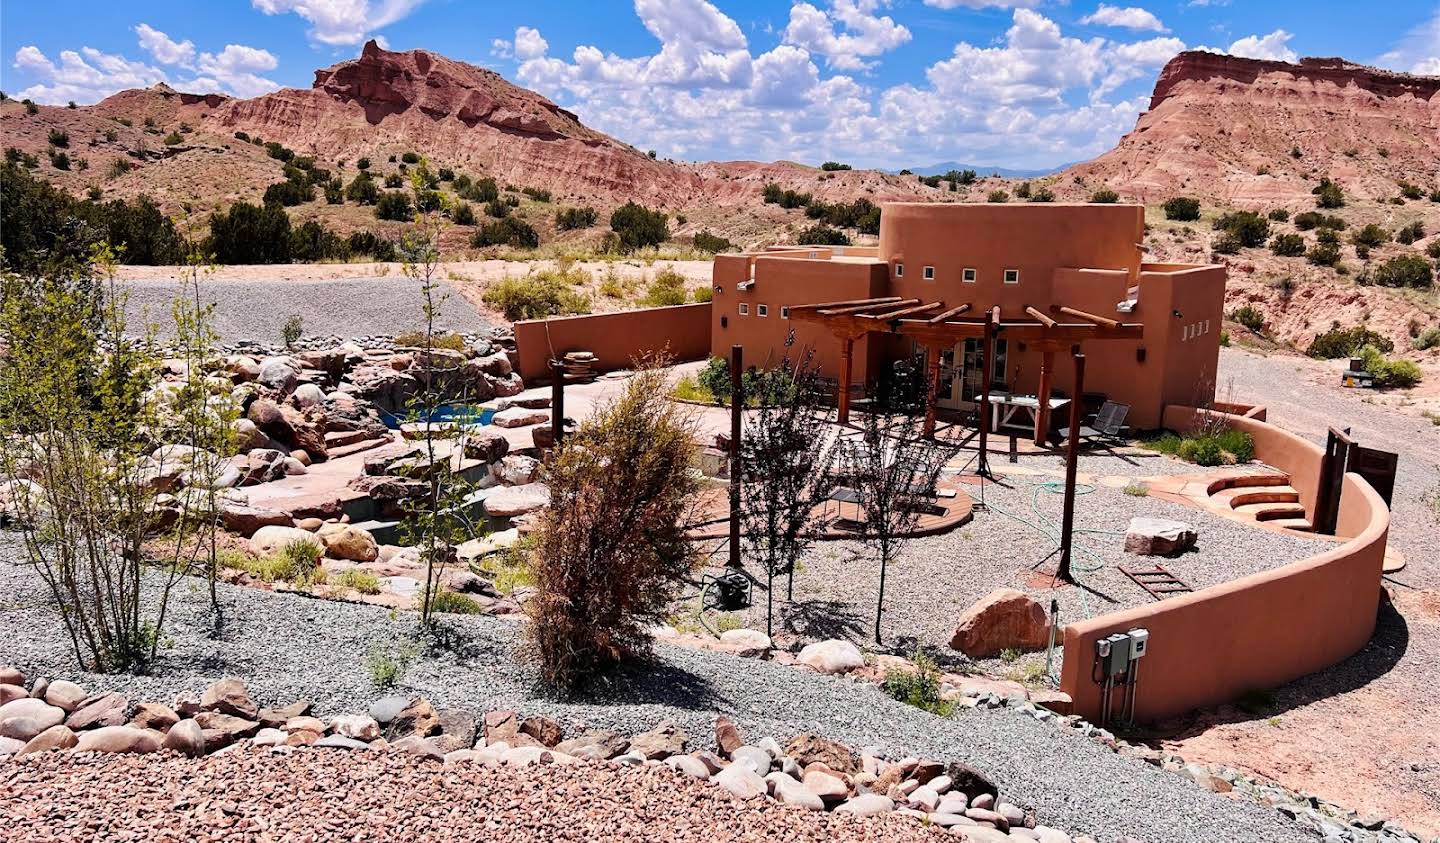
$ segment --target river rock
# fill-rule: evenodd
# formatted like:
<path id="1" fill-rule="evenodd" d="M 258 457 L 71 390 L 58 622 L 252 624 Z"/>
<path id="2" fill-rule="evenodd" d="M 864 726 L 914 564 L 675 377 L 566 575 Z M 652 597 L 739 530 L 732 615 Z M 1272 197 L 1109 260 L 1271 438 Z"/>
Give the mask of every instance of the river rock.
<path id="1" fill-rule="evenodd" d="M 244 683 L 236 677 L 226 677 L 210 685 L 201 696 L 200 705 L 202 709 L 230 715 L 247 720 L 255 720 L 258 715 L 259 707 L 250 697 Z"/>
<path id="2" fill-rule="evenodd" d="M 864 666 L 864 658 L 856 646 L 850 642 L 837 639 L 831 639 L 810 644 L 803 648 L 797 658 L 798 662 L 806 665 L 823 674 L 835 674 L 844 673 Z"/>
<path id="3" fill-rule="evenodd" d="M 160 750 L 162 739 L 157 732 L 125 726 L 108 726 L 80 733 L 74 750 L 82 752 L 127 753 L 150 753 Z"/>

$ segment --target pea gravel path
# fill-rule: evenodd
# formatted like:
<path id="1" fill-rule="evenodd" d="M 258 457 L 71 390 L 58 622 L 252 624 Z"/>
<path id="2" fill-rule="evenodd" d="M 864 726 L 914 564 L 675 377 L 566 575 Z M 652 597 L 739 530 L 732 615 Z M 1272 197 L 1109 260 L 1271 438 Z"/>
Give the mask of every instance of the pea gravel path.
<path id="1" fill-rule="evenodd" d="M 292 314 L 302 315 L 304 335 L 348 337 L 397 334 L 422 327 L 420 283 L 399 274 L 385 277 L 324 280 L 202 280 L 202 299 L 215 305 L 215 326 L 224 344 L 243 340 L 278 343 L 285 320 Z M 146 323 L 156 323 L 161 337 L 172 335 L 171 304 L 180 291 L 180 282 L 172 280 L 131 280 L 121 286 L 128 293 L 127 320 L 133 330 Z M 443 330 L 479 333 L 491 325 L 456 289 L 442 281 L 441 288 L 449 295 L 439 308 L 438 327 Z"/>
<path id="2" fill-rule="evenodd" d="M 661 646 L 653 662 L 615 674 L 576 701 L 558 702 L 535 693 L 531 674 L 512 661 L 517 639 L 514 622 L 485 617 L 450 618 L 448 646 L 419 649 L 404 679 L 405 688 L 443 704 L 481 711 L 504 707 L 633 734 L 672 718 L 699 741 L 708 741 L 714 713 L 729 713 L 749 735 L 787 737 L 809 729 L 857 746 L 878 746 L 897 757 L 911 753 L 968 762 L 992 775 L 1012 802 L 1035 810 L 1043 822 L 1106 842 L 1126 833 L 1148 843 L 1283 843 L 1313 839 L 1272 810 L 1212 794 L 1180 776 L 1113 753 L 1076 732 L 1010 713 L 963 710 L 946 721 L 886 698 L 872 686 L 718 653 Z M 261 705 L 311 698 L 320 714 L 362 711 L 383 694 L 371 686 L 364 663 L 376 648 L 395 653 L 409 646 L 414 614 L 228 586 L 221 587 L 226 622 L 216 637 L 200 584 L 186 582 L 173 598 L 161 663 L 152 676 L 101 676 L 78 673 L 60 625 L 35 571 L 13 563 L 20 553 L 14 534 L 0 533 L 0 660 L 33 674 L 69 677 L 91 689 L 124 689 L 138 699 L 167 701 L 179 693 L 197 694 L 222 675 L 242 676 Z"/>
<path id="3" fill-rule="evenodd" d="M 650 841 L 708 843 L 723 841 L 864 841 L 868 843 L 916 843 L 956 839 L 908 819 L 797 811 L 760 798 L 745 802 L 665 767 L 631 768 L 597 762 L 490 770 L 476 763 L 444 768 L 403 753 L 306 749 L 278 755 L 262 749 L 242 748 L 201 759 L 173 758 L 160 765 L 142 756 L 90 756 L 51 752 L 0 766 L 0 805 L 10 805 L 6 838 L 49 841 L 138 840 L 147 843 L 187 843 L 198 840 L 343 840 L 544 843 L 551 841 Z"/>

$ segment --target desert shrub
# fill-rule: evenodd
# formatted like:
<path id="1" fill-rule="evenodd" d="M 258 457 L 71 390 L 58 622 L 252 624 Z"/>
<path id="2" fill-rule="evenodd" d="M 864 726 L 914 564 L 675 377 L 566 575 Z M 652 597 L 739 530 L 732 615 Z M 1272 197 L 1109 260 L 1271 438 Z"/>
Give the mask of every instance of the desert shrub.
<path id="1" fill-rule="evenodd" d="M 290 259 L 290 224 L 288 216 L 281 206 L 270 204 L 258 206 L 238 201 L 226 211 L 212 213 L 209 222 L 210 235 L 208 245 L 216 261 L 223 264 L 251 264 L 288 263 Z"/>
<path id="2" fill-rule="evenodd" d="M 631 201 L 613 211 L 610 220 L 611 230 L 618 236 L 618 246 L 621 252 L 628 253 L 642 248 L 657 246 L 664 242 L 669 236 L 667 217 L 664 213 L 646 208 Z"/>
<path id="3" fill-rule="evenodd" d="M 1362 245 L 1373 248 L 1390 240 L 1390 233 L 1382 227 L 1372 223 L 1352 232 L 1349 239 L 1353 245 Z"/>
<path id="4" fill-rule="evenodd" d="M 487 215 L 495 219 L 503 219 L 508 217 L 510 213 L 510 205 L 499 199 L 495 199 L 485 203 L 485 211 Z"/>
<path id="5" fill-rule="evenodd" d="M 351 234 L 347 242 L 349 252 L 353 255 L 367 255 L 377 261 L 392 261 L 396 259 L 396 250 L 394 242 L 368 231 L 358 231 Z"/>
<path id="6" fill-rule="evenodd" d="M 1225 232 L 1216 237 L 1212 242 L 1211 247 L 1212 251 L 1218 254 L 1235 254 L 1239 252 L 1242 246 L 1240 239 L 1230 232 Z"/>
<path id="7" fill-rule="evenodd" d="M 592 227 L 597 223 L 598 215 L 594 207 L 584 207 L 564 208 L 556 212 L 556 226 L 559 231 L 575 230 Z"/>
<path id="8" fill-rule="evenodd" d="M 278 142 L 271 141 L 264 144 L 267 154 L 272 158 L 284 162 L 289 162 L 295 158 L 295 153 Z"/>
<path id="9" fill-rule="evenodd" d="M 596 671 L 649 651 L 651 627 L 664 621 L 679 586 L 689 577 L 693 560 L 682 526 L 691 495 L 697 490 L 694 467 L 694 418 L 666 397 L 664 371 L 646 367 L 626 383 L 621 395 L 582 423 L 548 459 L 545 473 L 553 502 L 541 518 L 531 561 L 537 592 L 527 604 L 529 652 L 546 686 L 571 692 Z M 616 466 L 625 466 L 625 482 L 614 482 Z"/>
<path id="10" fill-rule="evenodd" d="M 336 176 L 324 184 L 323 190 L 326 203 L 332 205 L 343 204 L 344 200 L 344 184 L 340 177 Z"/>
<path id="11" fill-rule="evenodd" d="M 366 669 L 372 684 L 381 689 L 391 688 L 400 681 L 409 669 L 414 654 L 409 648 L 402 648 L 393 653 L 378 644 L 371 647 L 366 656 Z"/>
<path id="12" fill-rule="evenodd" d="M 1225 214 L 1215 220 L 1213 229 L 1223 231 L 1233 235 L 1243 247 L 1256 247 L 1264 244 L 1269 234 L 1269 222 L 1254 211 L 1233 211 Z"/>
<path id="13" fill-rule="evenodd" d="M 1276 235 L 1272 240 L 1270 246 L 1272 253 L 1279 256 L 1300 256 L 1305 253 L 1306 247 L 1304 238 L 1300 234 L 1287 233 Z"/>
<path id="14" fill-rule="evenodd" d="M 668 267 L 658 272 L 647 288 L 645 294 L 640 301 L 641 305 L 648 307 L 672 306 L 683 304 L 687 301 L 686 279 L 673 269 Z"/>
<path id="15" fill-rule="evenodd" d="M 778 184 L 768 183 L 762 190 L 762 197 L 764 202 L 768 204 L 776 204 L 785 209 L 805 208 L 812 203 L 812 195 L 808 193 L 800 193 L 792 189 L 782 189 Z"/>
<path id="16" fill-rule="evenodd" d="M 1203 466 L 1215 466 L 1223 463 L 1223 450 L 1217 441 L 1212 437 L 1202 437 L 1200 438 L 1185 438 L 1181 441 L 1177 454 L 1181 459 Z"/>
<path id="17" fill-rule="evenodd" d="M 290 260 L 297 262 L 314 262 L 347 258 L 349 252 L 347 243 L 331 231 L 315 220 L 311 220 L 291 229 Z"/>
<path id="18" fill-rule="evenodd" d="M 818 220 L 835 227 L 844 227 L 855 228 L 865 234 L 878 234 L 882 209 L 868 199 L 860 198 L 851 203 L 841 202 L 830 204 L 813 200 L 805 209 L 807 218 Z"/>
<path id="19" fill-rule="evenodd" d="M 1282 222 L 1288 221 L 1290 218 L 1290 212 L 1286 209 L 1281 208 L 1271 209 L 1267 216 L 1271 221 Z"/>
<path id="20" fill-rule="evenodd" d="M 385 176 L 383 182 L 384 186 L 388 189 L 402 188 L 405 182 L 403 177 L 397 173 L 392 173 Z"/>
<path id="21" fill-rule="evenodd" d="M 1421 332 L 1418 336 L 1414 338 L 1413 345 L 1416 350 L 1428 350 L 1433 348 L 1440 347 L 1440 327 L 1432 327 Z"/>
<path id="22" fill-rule="evenodd" d="M 1009 195 L 1004 189 L 996 189 L 987 194 L 987 203 L 1005 203 L 1009 201 Z"/>
<path id="23" fill-rule="evenodd" d="M 1027 201 L 1037 203 L 1048 203 L 1053 202 L 1055 198 L 1055 194 L 1048 187 L 1040 187 L 1032 191 L 1029 197 L 1027 197 Z"/>
<path id="24" fill-rule="evenodd" d="M 1435 240 L 1433 240 L 1426 246 L 1425 253 L 1432 258 L 1440 259 L 1440 237 Z"/>
<path id="25" fill-rule="evenodd" d="M 714 289 L 708 285 L 704 285 L 693 290 L 692 295 L 692 300 L 697 303 L 713 302 Z"/>
<path id="26" fill-rule="evenodd" d="M 50 163 L 55 169 L 67 171 L 71 169 L 71 162 L 68 154 L 62 151 L 52 150 L 49 154 Z"/>
<path id="27" fill-rule="evenodd" d="M 1017 198 L 1029 200 L 1032 193 L 1032 185 L 1030 181 L 1025 181 L 1016 187 L 1014 194 Z"/>
<path id="28" fill-rule="evenodd" d="M 1383 388 L 1410 388 L 1421 382 L 1423 373 L 1414 361 L 1387 358 L 1383 352 L 1374 346 L 1366 345 L 1360 351 L 1359 355 L 1363 362 L 1364 369 L 1374 375 L 1376 385 Z"/>
<path id="29" fill-rule="evenodd" d="M 1316 211 L 1307 211 L 1295 215 L 1294 224 L 1298 230 L 1303 231 L 1320 228 L 1326 228 L 1341 231 L 1346 230 L 1347 224 L 1341 217 L 1322 214 Z"/>
<path id="30" fill-rule="evenodd" d="M 833 171 L 850 170 L 852 169 L 851 165 L 832 161 L 827 161 L 821 164 L 820 169 L 823 171 Z"/>
<path id="31" fill-rule="evenodd" d="M 1316 196 L 1317 207 L 1327 209 L 1343 207 L 1346 203 L 1342 188 L 1326 176 L 1318 185 L 1312 189 L 1312 194 Z"/>
<path id="32" fill-rule="evenodd" d="M 1373 279 L 1377 285 L 1390 287 L 1428 288 L 1433 285 L 1434 278 L 1432 269 L 1429 262 L 1419 255 L 1411 254 L 1394 257 L 1388 260 L 1374 272 Z"/>
<path id="33" fill-rule="evenodd" d="M 299 314 L 290 314 L 286 319 L 282 326 L 282 341 L 287 348 L 293 347 L 303 335 L 303 317 Z"/>
<path id="34" fill-rule="evenodd" d="M 800 245 L 817 245 L 846 246 L 851 244 L 851 240 L 843 231 L 824 225 L 813 225 L 802 230 L 797 237 L 796 242 Z"/>
<path id="35" fill-rule="evenodd" d="M 1255 332 L 1259 332 L 1263 329 L 1265 320 L 1264 314 L 1256 307 L 1247 304 L 1232 310 L 1229 315 L 1232 320 Z"/>
<path id="36" fill-rule="evenodd" d="M 356 164 L 357 169 L 361 171 L 365 171 L 369 169 L 371 165 L 371 160 L 367 157 L 362 157 L 357 159 Z"/>
<path id="37" fill-rule="evenodd" d="M 1387 353 L 1393 350 L 1393 342 L 1383 335 L 1362 325 L 1343 328 L 1337 322 L 1333 322 L 1331 327 L 1326 331 L 1317 335 L 1306 350 L 1308 356 L 1319 359 L 1335 359 L 1355 356 L 1364 346 L 1370 346 Z"/>
<path id="38" fill-rule="evenodd" d="M 377 219 L 407 222 L 413 220 L 413 211 L 409 197 L 402 192 L 385 193 L 379 197 L 375 205 L 374 215 Z"/>
<path id="39" fill-rule="evenodd" d="M 525 187 L 522 191 L 523 194 L 538 202 L 547 203 L 552 202 L 552 195 L 551 191 L 532 187 Z"/>
<path id="40" fill-rule="evenodd" d="M 469 184 L 462 190 L 457 184 L 457 192 L 462 198 L 479 203 L 486 203 L 498 200 L 500 195 L 498 186 L 494 179 L 489 177 L 483 177 Z"/>
<path id="41" fill-rule="evenodd" d="M 1339 262 L 1341 254 L 1338 235 L 1331 229 L 1318 229 L 1317 240 L 1307 253 L 1307 260 L 1312 264 L 1319 266 L 1335 266 Z"/>
<path id="42" fill-rule="evenodd" d="M 163 139 L 163 143 L 168 146 L 175 146 L 180 144 L 183 142 L 183 138 L 178 131 L 172 131 Z"/>
<path id="43" fill-rule="evenodd" d="M 1109 189 L 1101 189 L 1092 194 L 1089 202 L 1103 204 L 1113 204 L 1118 202 L 1120 197 L 1116 191 Z"/>
<path id="44" fill-rule="evenodd" d="M 473 208 L 469 203 L 461 201 L 456 204 L 451 211 L 450 216 L 452 222 L 458 225 L 472 226 L 476 224 L 476 217 Z"/>
<path id="45" fill-rule="evenodd" d="M 358 568 L 349 568 L 340 573 L 333 582 L 333 584 L 356 591 L 362 594 L 371 595 L 380 593 L 380 586 L 379 579 L 375 573 Z"/>
<path id="46" fill-rule="evenodd" d="M 1213 435 L 1223 453 L 1231 455 L 1236 463 L 1245 463 L 1254 458 L 1254 440 L 1250 434 L 1236 429 L 1225 429 Z"/>
<path id="47" fill-rule="evenodd" d="M 105 238 L 113 247 L 122 247 L 118 255 L 122 263 L 138 265 L 170 265 L 183 263 L 185 259 L 185 247 L 172 219 L 161 211 L 147 195 L 141 194 L 133 202 L 113 201 L 99 208 Z"/>
<path id="48" fill-rule="evenodd" d="M 1401 181 L 1397 183 L 1401 197 L 1411 200 L 1420 200 L 1424 195 L 1424 191 L 1418 186 L 1412 183 L 1405 181 Z"/>
<path id="49" fill-rule="evenodd" d="M 714 253 L 728 252 L 736 247 L 729 239 L 714 234 L 707 230 L 702 230 L 695 235 L 693 240 L 695 248 L 703 252 Z"/>
<path id="50" fill-rule="evenodd" d="M 362 205 L 374 205 L 379 201 L 381 191 L 373 178 L 368 172 L 361 170 L 346 188 L 346 197 L 349 201 Z"/>
<path id="51" fill-rule="evenodd" d="M 452 168 L 446 167 L 441 167 L 438 171 L 438 177 L 441 182 L 452 182 L 455 180 L 456 176 Z"/>
<path id="52" fill-rule="evenodd" d="M 508 320 L 515 321 L 546 318 L 552 316 L 591 312 L 591 303 L 588 297 L 574 289 L 575 276 L 556 271 L 547 270 L 520 277 L 506 278 L 491 284 L 481 297 L 487 305 L 503 313 Z"/>
<path id="53" fill-rule="evenodd" d="M 472 245 L 478 248 L 493 246 L 508 246 L 519 249 L 533 249 L 539 246 L 539 237 L 535 229 L 523 220 L 513 217 L 507 217 L 482 226 L 471 238 Z"/>
<path id="54" fill-rule="evenodd" d="M 1404 245 L 1411 245 L 1425 236 L 1425 229 L 1422 221 L 1416 220 L 1404 226 L 1398 230 L 1395 237 L 1396 241 Z"/>
<path id="55" fill-rule="evenodd" d="M 401 155 L 401 161 L 408 165 L 418 164 L 420 162 L 420 158 L 418 154 L 412 151 L 407 151 Z"/>
<path id="56" fill-rule="evenodd" d="M 266 190 L 263 197 L 264 205 L 279 205 L 285 207 L 295 206 L 314 199 L 314 189 L 306 183 L 289 179 L 269 185 Z"/>
<path id="57" fill-rule="evenodd" d="M 59 129 L 51 129 L 48 133 L 47 139 L 50 146 L 64 148 L 69 147 L 69 137 L 67 133 Z"/>
<path id="58" fill-rule="evenodd" d="M 442 204 L 441 197 L 438 191 L 427 189 L 415 190 L 415 208 L 418 213 L 429 213 L 439 210 Z"/>
<path id="59" fill-rule="evenodd" d="M 1177 221 L 1193 221 L 1199 219 L 1200 211 L 1200 203 L 1198 199 L 1187 197 L 1175 197 L 1166 201 L 1163 206 L 1166 219 Z"/>
<path id="60" fill-rule="evenodd" d="M 483 608 L 472 597 L 447 589 L 440 589 L 435 594 L 431 602 L 431 612 L 454 614 L 483 614 Z M 422 600 L 418 596 L 417 601 Z"/>
<path id="61" fill-rule="evenodd" d="M 882 691 L 893 699 L 943 717 L 952 714 L 954 704 L 942 699 L 938 670 L 933 660 L 917 650 L 912 659 L 915 670 L 889 670 L 881 686 Z"/>

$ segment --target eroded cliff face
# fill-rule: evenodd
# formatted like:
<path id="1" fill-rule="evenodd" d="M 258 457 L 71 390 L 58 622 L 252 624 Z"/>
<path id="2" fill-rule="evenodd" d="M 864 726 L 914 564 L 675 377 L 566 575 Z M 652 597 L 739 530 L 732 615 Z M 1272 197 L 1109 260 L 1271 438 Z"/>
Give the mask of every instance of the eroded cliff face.
<path id="1" fill-rule="evenodd" d="M 1305 201 L 1318 178 L 1328 175 L 1344 183 L 1348 192 L 1378 200 L 1394 196 L 1399 180 L 1429 185 L 1440 171 L 1440 78 L 1393 73 L 1333 59 L 1304 59 L 1299 64 L 1238 58 L 1202 52 L 1184 52 L 1169 62 L 1157 81 L 1149 109 L 1113 150 L 1070 171 L 1090 182 L 1103 181 L 1126 197 L 1154 201 L 1181 192 L 1224 203 Z"/>

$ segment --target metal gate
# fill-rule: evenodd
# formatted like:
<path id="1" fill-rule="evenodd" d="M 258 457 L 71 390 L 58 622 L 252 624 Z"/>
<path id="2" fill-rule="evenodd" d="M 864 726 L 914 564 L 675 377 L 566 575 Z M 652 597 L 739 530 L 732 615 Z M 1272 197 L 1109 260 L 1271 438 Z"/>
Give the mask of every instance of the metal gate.
<path id="1" fill-rule="evenodd" d="M 1368 482 L 1389 506 L 1392 498 L 1399 454 L 1361 446 L 1352 439 L 1348 428 L 1343 431 L 1329 428 L 1319 476 L 1315 508 L 1314 528 L 1317 533 L 1330 534 L 1335 533 L 1344 474 L 1352 471 Z"/>

